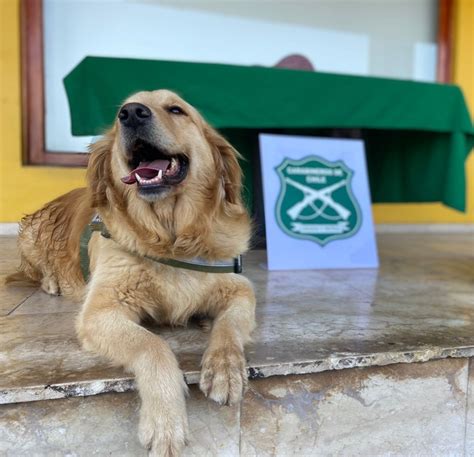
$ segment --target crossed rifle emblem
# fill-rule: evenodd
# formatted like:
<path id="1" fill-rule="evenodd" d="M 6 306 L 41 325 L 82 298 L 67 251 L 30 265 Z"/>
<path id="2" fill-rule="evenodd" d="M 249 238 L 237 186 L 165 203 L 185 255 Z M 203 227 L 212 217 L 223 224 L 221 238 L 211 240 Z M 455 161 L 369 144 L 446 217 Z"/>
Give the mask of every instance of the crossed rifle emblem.
<path id="1" fill-rule="evenodd" d="M 325 208 L 328 207 L 332 208 L 343 220 L 347 220 L 351 216 L 351 211 L 335 201 L 332 197 L 331 194 L 338 189 L 346 185 L 346 180 L 342 180 L 325 188 L 319 190 L 315 190 L 309 187 L 299 183 L 289 178 L 285 178 L 285 181 L 289 184 L 303 192 L 304 196 L 303 200 L 297 203 L 287 210 L 287 213 L 292 220 L 296 220 L 307 206 L 311 206 L 316 211 L 317 215 L 322 214 Z M 320 208 L 315 207 L 315 202 L 320 200 L 322 204 Z"/>

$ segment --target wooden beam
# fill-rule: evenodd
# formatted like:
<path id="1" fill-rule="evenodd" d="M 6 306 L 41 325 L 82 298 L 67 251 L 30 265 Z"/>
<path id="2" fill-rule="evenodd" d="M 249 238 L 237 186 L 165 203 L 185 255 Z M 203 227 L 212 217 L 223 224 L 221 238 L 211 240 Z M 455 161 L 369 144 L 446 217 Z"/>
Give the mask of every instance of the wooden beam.
<path id="1" fill-rule="evenodd" d="M 448 83 L 452 82 L 453 53 L 454 33 L 454 10 L 455 4 L 454 0 L 439 0 L 438 21 L 438 36 L 437 81 L 443 83 Z"/>

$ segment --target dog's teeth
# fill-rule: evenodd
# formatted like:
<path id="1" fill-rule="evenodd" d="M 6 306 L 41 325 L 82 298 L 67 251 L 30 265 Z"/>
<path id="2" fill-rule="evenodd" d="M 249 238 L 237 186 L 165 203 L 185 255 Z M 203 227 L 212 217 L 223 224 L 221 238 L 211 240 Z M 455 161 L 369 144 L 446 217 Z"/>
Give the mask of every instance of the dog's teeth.
<path id="1" fill-rule="evenodd" d="M 163 176 L 163 171 L 160 169 L 158 172 L 157 176 L 154 177 L 149 179 L 141 177 L 138 173 L 135 173 L 135 177 L 137 181 L 141 184 L 147 185 L 152 184 L 156 184 L 160 182 Z"/>
<path id="2" fill-rule="evenodd" d="M 178 162 L 176 158 L 172 158 L 171 161 L 170 165 L 166 171 L 167 174 L 174 174 L 176 171 L 178 167 Z"/>

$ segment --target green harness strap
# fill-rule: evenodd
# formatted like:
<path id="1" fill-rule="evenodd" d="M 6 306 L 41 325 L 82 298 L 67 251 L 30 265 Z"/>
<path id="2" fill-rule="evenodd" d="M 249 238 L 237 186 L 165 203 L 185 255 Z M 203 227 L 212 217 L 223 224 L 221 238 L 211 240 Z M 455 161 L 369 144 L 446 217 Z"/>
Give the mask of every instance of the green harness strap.
<path id="1" fill-rule="evenodd" d="M 243 269 L 242 256 L 240 255 L 234 258 L 229 262 L 224 261 L 208 262 L 202 259 L 196 259 L 188 261 L 166 258 L 162 258 L 146 255 L 144 257 L 152 261 L 177 268 L 185 269 L 207 273 L 232 273 L 241 274 Z M 99 231 L 103 237 L 111 239 L 111 235 L 98 215 L 96 215 L 88 225 L 84 229 L 81 235 L 80 242 L 80 265 L 85 282 L 89 279 L 90 273 L 90 265 L 88 251 L 88 245 L 91 237 L 94 231 Z M 138 252 L 133 254 L 139 256 Z"/>

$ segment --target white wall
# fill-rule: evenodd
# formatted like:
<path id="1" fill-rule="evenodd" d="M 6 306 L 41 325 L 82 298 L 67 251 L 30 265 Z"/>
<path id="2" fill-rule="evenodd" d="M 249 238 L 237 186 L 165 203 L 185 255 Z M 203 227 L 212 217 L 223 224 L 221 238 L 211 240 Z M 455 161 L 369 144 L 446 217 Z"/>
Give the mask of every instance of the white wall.
<path id="1" fill-rule="evenodd" d="M 197 11 L 210 11 L 227 15 L 244 17 L 267 21 L 362 34 L 368 37 L 370 42 L 369 57 L 369 75 L 408 79 L 415 79 L 420 63 L 415 61 L 416 43 L 430 44 L 431 50 L 425 49 L 429 57 L 436 45 L 438 0 L 217 0 L 213 1 L 197 0 L 126 0 L 132 3 L 142 3 L 166 5 L 172 5 L 177 8 L 187 9 L 191 8 Z M 424 78 L 434 79 L 432 63 L 424 71 Z"/>
<path id="2" fill-rule="evenodd" d="M 46 0 L 44 9 L 45 39 L 46 105 L 46 143 L 48 149 L 62 151 L 82 151 L 89 141 L 90 137 L 72 137 L 70 133 L 70 122 L 68 105 L 62 79 L 87 55 L 143 58 L 250 65 L 273 65 L 288 54 L 299 52 L 311 59 L 320 71 L 359 74 L 368 74 L 368 62 L 369 42 L 365 35 L 280 23 L 274 23 L 192 10 L 177 9 L 153 4 L 134 3 L 118 0 L 81 1 L 77 0 Z"/>
<path id="3" fill-rule="evenodd" d="M 271 66 L 288 54 L 299 53 L 309 58 L 319 71 L 353 74 L 425 79 L 433 79 L 435 61 L 434 28 L 435 2 L 427 0 L 360 0 L 276 1 L 128 0 L 44 0 L 46 99 L 46 149 L 61 151 L 85 151 L 91 137 L 73 137 L 70 133 L 69 109 L 62 80 L 86 55 L 126 57 Z"/>

